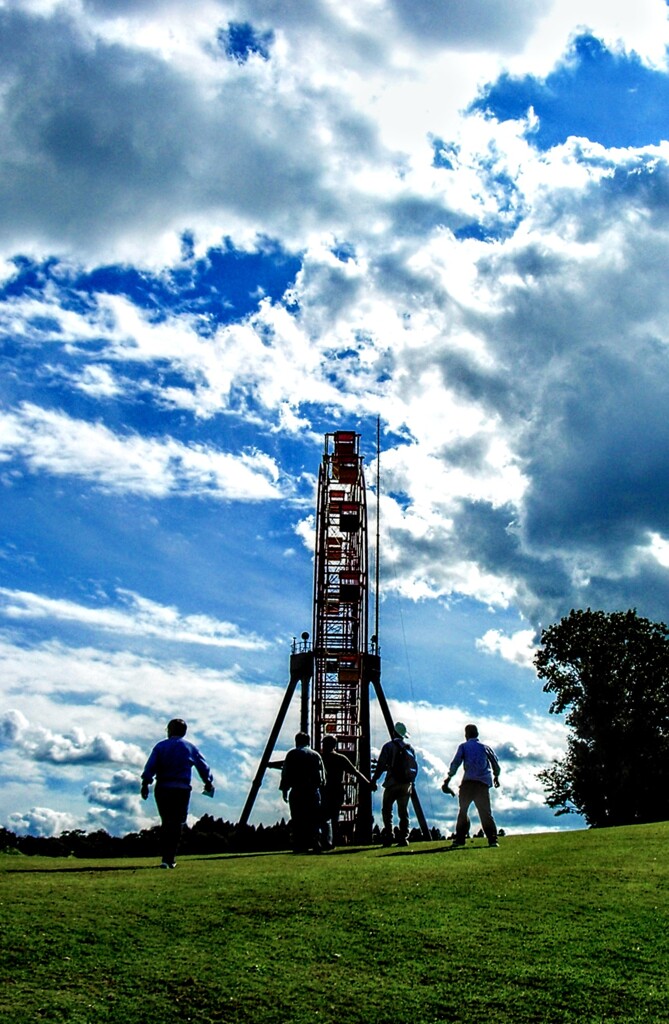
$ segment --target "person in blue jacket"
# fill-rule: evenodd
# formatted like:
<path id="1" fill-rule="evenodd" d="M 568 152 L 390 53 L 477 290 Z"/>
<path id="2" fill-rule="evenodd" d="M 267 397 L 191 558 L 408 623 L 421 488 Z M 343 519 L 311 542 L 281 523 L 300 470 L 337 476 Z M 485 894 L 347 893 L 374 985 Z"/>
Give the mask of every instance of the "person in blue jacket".
<path id="1" fill-rule="evenodd" d="M 194 766 L 204 784 L 204 791 L 212 797 L 214 792 L 213 776 L 208 765 L 195 745 L 184 739 L 188 725 L 181 719 L 172 719 L 167 725 L 167 738 L 155 744 L 142 773 L 141 795 L 144 800 L 148 799 L 151 783 L 156 780 L 154 794 L 157 807 L 161 820 L 162 868 L 174 868 L 176 864 L 176 854 L 187 816 L 191 792 L 191 771 Z"/>
<path id="2" fill-rule="evenodd" d="M 499 787 L 500 766 L 494 751 L 479 740 L 477 726 L 469 723 L 465 728 L 465 742 L 460 744 L 452 761 L 442 787 L 445 792 L 449 792 L 449 783 L 462 764 L 464 766 L 463 778 L 459 790 L 459 808 L 454 839 L 452 845 L 456 847 L 464 846 L 466 837 L 470 829 L 469 808 L 473 801 L 481 821 L 481 825 L 491 847 L 499 846 L 497 827 L 491 811 L 490 796 L 490 787 Z"/>

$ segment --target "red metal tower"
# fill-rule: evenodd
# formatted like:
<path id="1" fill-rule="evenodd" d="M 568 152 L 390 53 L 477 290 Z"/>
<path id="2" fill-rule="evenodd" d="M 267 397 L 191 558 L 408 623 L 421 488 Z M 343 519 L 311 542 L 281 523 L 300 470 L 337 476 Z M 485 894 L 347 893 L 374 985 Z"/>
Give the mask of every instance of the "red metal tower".
<path id="1" fill-rule="evenodd" d="M 368 547 L 365 485 L 359 435 L 352 431 L 339 431 L 325 436 L 325 446 L 319 476 L 316 525 L 313 625 L 314 678 L 311 711 L 311 730 L 314 747 L 320 749 L 325 733 L 337 734 L 339 747 L 366 776 L 370 767 L 369 689 L 366 670 L 368 650 Z M 362 791 L 356 778 L 346 776 L 346 796 L 340 817 L 340 828 L 343 835 L 364 841 L 372 829 L 371 794 Z"/>
<path id="2" fill-rule="evenodd" d="M 290 662 L 290 681 L 239 821 L 246 825 L 267 767 L 280 767 L 280 763 L 269 761 L 295 690 L 301 684 L 301 730 L 310 731 L 314 748 L 319 750 L 326 733 L 337 734 L 339 749 L 347 755 L 365 777 L 371 773 L 370 685 L 374 688 L 389 734 L 393 735 L 393 721 L 381 686 L 380 661 L 377 637 L 368 638 L 368 550 L 367 515 L 363 461 L 360 451 L 360 435 L 350 430 L 326 434 L 318 485 L 314 571 L 313 642 L 310 650 L 308 633 L 302 633 L 301 644 L 293 643 Z M 349 775 L 345 781 L 346 796 L 340 817 L 340 832 L 350 841 L 370 844 L 372 837 L 372 795 L 368 788 Z M 417 795 L 414 791 L 413 805 L 424 839 L 431 836 Z M 313 694 L 309 690 L 313 678 Z"/>

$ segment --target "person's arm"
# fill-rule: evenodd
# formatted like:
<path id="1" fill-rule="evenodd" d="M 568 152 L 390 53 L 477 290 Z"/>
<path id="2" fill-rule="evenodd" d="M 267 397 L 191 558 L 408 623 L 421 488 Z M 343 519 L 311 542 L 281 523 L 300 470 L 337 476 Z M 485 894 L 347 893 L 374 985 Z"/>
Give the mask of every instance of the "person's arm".
<path id="1" fill-rule="evenodd" d="M 389 766 L 388 745 L 385 743 L 380 752 L 375 769 L 370 780 L 373 788 L 375 788 L 377 780 L 382 776 Z"/>
<path id="2" fill-rule="evenodd" d="M 448 773 L 444 781 L 444 785 L 447 787 L 451 779 L 457 772 L 464 759 L 464 753 L 463 744 L 460 744 L 452 761 L 449 767 Z"/>
<path id="3" fill-rule="evenodd" d="M 347 756 L 342 754 L 341 756 L 346 763 L 347 766 L 345 770 L 348 774 L 353 774 L 358 780 L 366 785 L 371 787 L 373 783 L 373 780 L 368 779 L 364 774 L 359 771 Z"/>
<path id="4" fill-rule="evenodd" d="M 213 775 L 207 763 L 197 748 L 191 744 L 191 752 L 192 762 L 204 784 L 205 791 L 209 792 L 213 790 Z"/>
<path id="5" fill-rule="evenodd" d="M 493 775 L 493 784 L 496 789 L 500 786 L 499 777 L 501 770 L 499 762 L 492 748 L 486 747 L 486 751 Z"/>
<path id="6" fill-rule="evenodd" d="M 287 802 L 288 798 L 288 793 L 291 787 L 291 770 L 290 766 L 292 758 L 292 751 L 288 751 L 284 760 L 281 772 L 280 787 L 284 802 Z"/>
<path id="7" fill-rule="evenodd" d="M 324 763 L 320 755 L 315 751 L 316 755 L 318 759 L 318 788 L 323 789 L 326 784 L 326 773 Z"/>
<path id="8" fill-rule="evenodd" d="M 140 791 L 142 799 L 146 800 L 149 794 L 150 786 L 155 776 L 157 763 L 156 749 L 154 747 L 147 761 L 141 776 L 141 789 Z"/>

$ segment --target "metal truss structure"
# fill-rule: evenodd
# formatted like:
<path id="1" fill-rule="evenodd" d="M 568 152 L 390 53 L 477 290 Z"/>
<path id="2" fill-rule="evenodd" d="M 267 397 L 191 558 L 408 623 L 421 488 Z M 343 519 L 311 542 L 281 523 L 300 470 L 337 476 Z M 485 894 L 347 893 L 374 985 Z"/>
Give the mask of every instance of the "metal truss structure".
<path id="1" fill-rule="evenodd" d="M 380 661 L 377 637 L 368 638 L 368 596 L 369 592 L 367 514 L 363 461 L 360 451 L 360 435 L 352 431 L 339 431 L 326 435 L 318 485 L 314 568 L 313 641 L 310 648 L 308 633 L 303 633 L 299 644 L 294 640 L 290 664 L 290 681 L 239 822 L 246 825 L 267 767 L 279 767 L 279 763 L 269 761 L 297 685 L 301 684 L 301 729 L 311 733 L 313 747 L 320 750 L 324 736 L 330 732 L 338 737 L 338 749 L 347 755 L 363 775 L 369 777 L 371 768 L 370 687 L 374 688 L 390 736 L 394 725 L 380 682 Z M 340 817 L 340 834 L 345 841 L 364 844 L 372 842 L 372 793 L 353 776 L 345 778 L 345 800 Z M 424 837 L 431 836 L 416 793 L 412 803 Z"/>

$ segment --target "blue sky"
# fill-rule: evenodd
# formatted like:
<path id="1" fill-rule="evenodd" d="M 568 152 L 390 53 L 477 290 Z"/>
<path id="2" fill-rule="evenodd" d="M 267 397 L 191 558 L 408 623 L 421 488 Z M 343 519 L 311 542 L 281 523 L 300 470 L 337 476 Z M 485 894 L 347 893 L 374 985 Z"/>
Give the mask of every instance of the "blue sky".
<path id="1" fill-rule="evenodd" d="M 531 668 L 539 630 L 576 607 L 636 610 L 652 618 L 669 620 L 669 320 L 668 27 L 666 3 L 458 0 L 318 0 L 307 3 L 141 0 L 13 0 L 0 7 L 0 360 L 0 686 L 1 824 L 18 832 L 49 834 L 74 827 L 124 833 L 154 822 L 153 808 L 138 799 L 138 773 L 169 716 L 181 715 L 212 765 L 218 785 L 214 806 L 195 795 L 191 810 L 237 820 L 286 685 L 291 638 L 310 628 L 315 487 L 325 433 L 342 428 L 361 433 L 372 516 L 376 507 L 376 420 L 381 422 L 381 650 L 384 689 L 396 716 L 407 722 L 421 759 L 420 793 L 430 822 L 450 831 L 455 809 L 438 787 L 468 720 L 502 755 L 505 785 L 494 795 L 498 824 L 514 832 L 581 825 L 548 811 L 535 773 L 564 751 L 565 734 Z M 272 823 L 284 813 L 275 780 L 268 776 L 251 820 Z M 378 709 L 373 709 L 374 746 L 384 739 Z M 280 740 L 286 750 L 296 723 L 293 714 Z"/>

